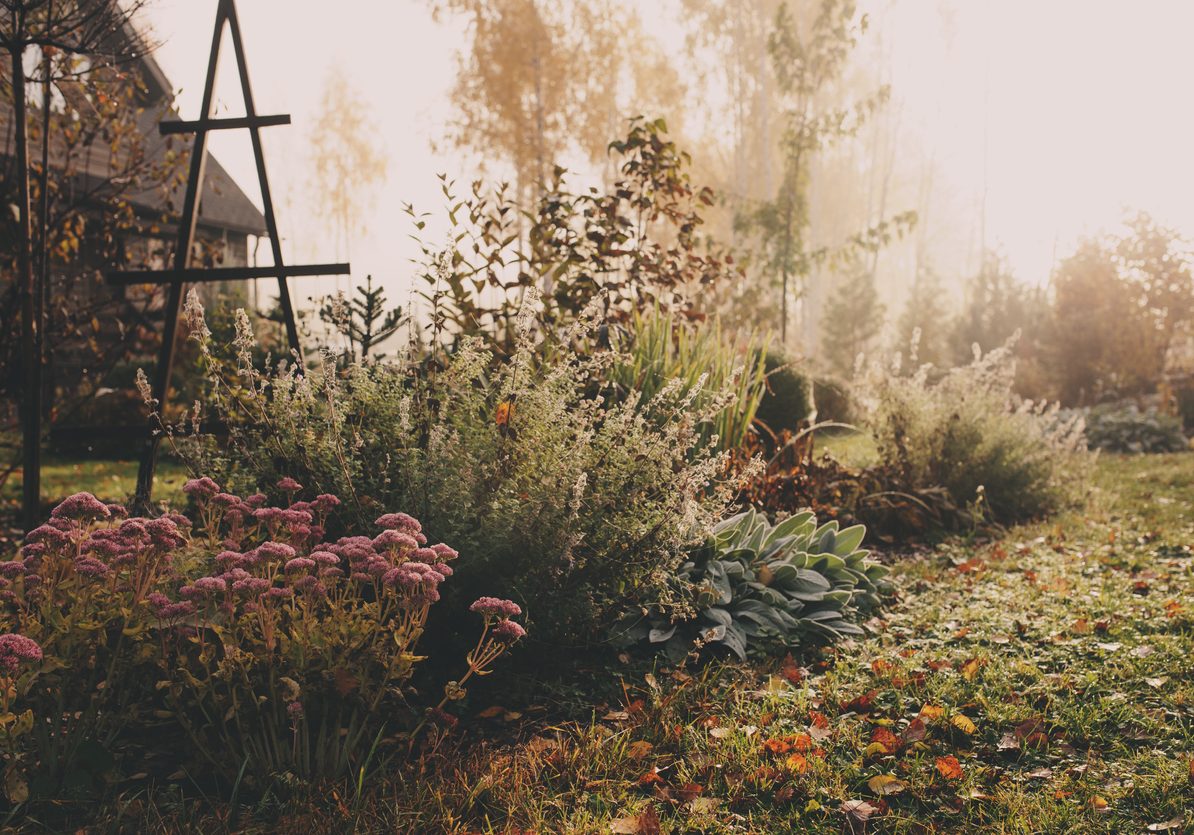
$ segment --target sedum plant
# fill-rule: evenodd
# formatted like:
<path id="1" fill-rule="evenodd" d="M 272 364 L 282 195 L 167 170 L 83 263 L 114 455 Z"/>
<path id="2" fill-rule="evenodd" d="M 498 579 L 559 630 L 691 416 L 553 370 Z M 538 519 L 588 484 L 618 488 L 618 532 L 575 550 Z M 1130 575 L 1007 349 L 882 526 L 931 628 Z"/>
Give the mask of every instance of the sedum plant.
<path id="1" fill-rule="evenodd" d="M 819 526 L 812 511 L 798 512 L 772 527 L 765 514 L 751 508 L 720 523 L 677 573 L 678 582 L 695 590 L 696 611 L 670 616 L 659 612 L 625 622 L 620 637 L 626 643 L 647 642 L 678 662 L 695 649 L 724 649 L 744 660 L 749 654 L 794 648 L 809 638 L 833 640 L 863 633 L 857 622 L 859 614 L 878 607 L 885 567 L 867 559 L 869 552 L 860 548 L 866 530 L 861 524 L 841 530 L 835 520 Z"/>
<path id="2" fill-rule="evenodd" d="M 300 500 L 301 487 L 290 478 L 275 485 L 288 501 L 272 506 L 261 493 L 245 498 L 226 492 L 206 476 L 186 483 L 198 521 L 193 530 L 186 517 L 133 518 L 85 493 L 72 496 L 56 508 L 48 523 L 30 533 L 18 559 L 0 563 L 0 638 L 0 674 L 9 680 L 0 723 L 0 747 L 9 763 L 5 786 L 11 801 L 34 784 L 37 794 L 52 794 L 89 771 L 91 761 L 112 756 L 130 740 L 188 764 L 199 763 L 231 781 L 243 772 L 258 779 L 285 776 L 305 780 L 336 778 L 365 768 L 383 731 L 415 724 L 405 693 L 430 608 L 437 602 L 457 552 L 443 543 L 429 546 L 418 521 L 404 513 L 385 513 L 370 526 L 376 533 L 325 539 L 326 518 L 340 500 L 327 493 Z M 464 692 L 460 682 L 485 673 L 506 648 L 524 635 L 513 602 L 487 597 L 476 602 L 472 619 L 483 632 L 459 682 L 450 682 L 436 714 Z"/>

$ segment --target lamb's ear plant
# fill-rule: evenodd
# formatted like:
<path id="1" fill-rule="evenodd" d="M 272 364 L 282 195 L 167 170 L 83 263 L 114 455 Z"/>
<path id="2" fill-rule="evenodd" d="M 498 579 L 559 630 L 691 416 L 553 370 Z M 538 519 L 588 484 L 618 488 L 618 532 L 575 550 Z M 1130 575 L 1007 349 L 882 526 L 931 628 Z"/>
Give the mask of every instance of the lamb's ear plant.
<path id="1" fill-rule="evenodd" d="M 795 649 L 808 640 L 833 641 L 849 635 L 863 634 L 858 619 L 879 606 L 886 568 L 868 559 L 869 552 L 860 548 L 866 530 L 860 524 L 841 530 L 835 520 L 819 526 L 812 511 L 796 513 L 773 527 L 761 512 L 750 509 L 720 522 L 704 545 L 695 551 L 678 572 L 676 581 L 695 590 L 697 604 L 694 612 L 660 612 L 626 618 L 616 632 L 624 644 L 643 643 L 661 650 L 677 663 L 694 651 L 726 650 L 741 660 L 752 654 Z"/>
<path id="2" fill-rule="evenodd" d="M 1189 449 L 1189 443 L 1183 431 L 1182 421 L 1180 416 L 1165 414 L 1152 407 L 1141 409 L 1134 403 L 1105 404 L 1082 410 L 1081 414 L 1085 422 L 1087 443 L 1091 449 L 1132 454 L 1178 452 Z"/>

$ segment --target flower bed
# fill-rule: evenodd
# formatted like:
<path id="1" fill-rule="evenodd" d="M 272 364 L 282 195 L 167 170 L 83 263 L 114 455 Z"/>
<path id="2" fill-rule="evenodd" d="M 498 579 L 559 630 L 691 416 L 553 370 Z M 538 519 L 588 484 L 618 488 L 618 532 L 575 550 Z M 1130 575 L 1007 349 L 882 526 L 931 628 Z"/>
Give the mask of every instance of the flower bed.
<path id="1" fill-rule="evenodd" d="M 337 776 L 364 766 L 384 734 L 419 731 L 419 714 L 407 700 L 406 685 L 422 656 L 415 653 L 430 610 L 451 574 L 456 551 L 444 543 L 429 545 L 418 521 L 405 513 L 388 513 L 375 520 L 379 533 L 325 540 L 324 521 L 340 501 L 330 493 L 299 501 L 300 485 L 288 478 L 277 487 L 291 499 L 282 506 L 268 505 L 263 494 L 241 497 L 224 492 L 210 478 L 187 482 L 197 522 L 175 513 L 156 518 L 129 518 L 123 509 L 81 492 L 60 503 L 47 523 L 29 533 L 18 559 L 0 564 L 0 673 L 5 680 L 0 748 L 8 761 L 7 795 L 16 802 L 34 792 L 57 792 L 88 769 L 79 756 L 97 749 L 107 755 L 126 747 L 172 746 L 174 760 L 198 761 L 229 779 L 285 774 L 306 780 Z M 512 618 L 522 613 L 512 602 L 484 596 L 471 607 L 480 617 L 481 634 L 459 681 L 451 682 L 428 716 L 446 718 L 445 705 L 463 695 L 466 680 L 485 671 L 524 631 Z"/>

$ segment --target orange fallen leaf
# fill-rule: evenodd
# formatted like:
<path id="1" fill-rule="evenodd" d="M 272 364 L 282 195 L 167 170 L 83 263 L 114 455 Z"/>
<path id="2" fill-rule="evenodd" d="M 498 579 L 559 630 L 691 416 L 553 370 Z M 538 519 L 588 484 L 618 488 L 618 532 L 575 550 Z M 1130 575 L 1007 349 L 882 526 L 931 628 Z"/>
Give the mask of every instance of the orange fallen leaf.
<path id="1" fill-rule="evenodd" d="M 788 653 L 781 663 L 780 672 L 784 679 L 793 685 L 800 684 L 806 677 L 806 671 L 796 664 L 791 653 Z"/>
<path id="2" fill-rule="evenodd" d="M 925 704 L 920 710 L 919 715 L 922 719 L 934 720 L 943 718 L 945 713 L 943 707 Z"/>
<path id="3" fill-rule="evenodd" d="M 963 778 L 964 774 L 962 767 L 956 757 L 952 755 L 941 757 L 937 757 L 935 762 L 936 768 L 940 774 L 948 780 L 959 780 Z"/>
<path id="4" fill-rule="evenodd" d="M 798 753 L 794 753 L 785 760 L 785 767 L 794 773 L 803 774 L 808 770 L 808 762 L 806 757 L 802 754 Z"/>
<path id="5" fill-rule="evenodd" d="M 762 743 L 762 747 L 771 754 L 784 754 L 791 750 L 791 744 L 786 738 L 769 738 Z"/>
<path id="6" fill-rule="evenodd" d="M 885 727 L 877 727 L 872 734 L 872 742 L 881 746 L 885 749 L 884 753 L 895 753 L 901 746 L 901 739 L 889 729 Z"/>

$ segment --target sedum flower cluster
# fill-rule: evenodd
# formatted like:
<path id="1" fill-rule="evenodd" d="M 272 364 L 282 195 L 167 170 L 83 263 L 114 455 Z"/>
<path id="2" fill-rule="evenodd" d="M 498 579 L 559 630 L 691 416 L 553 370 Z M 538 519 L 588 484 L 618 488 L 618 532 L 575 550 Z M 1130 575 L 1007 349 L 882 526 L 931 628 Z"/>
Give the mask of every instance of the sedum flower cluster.
<path id="1" fill-rule="evenodd" d="M 156 737 L 222 771 L 236 772 L 247 762 L 250 775 L 289 773 L 304 778 L 336 776 L 357 765 L 386 725 L 396 735 L 419 719 L 406 704 L 406 685 L 419 659 L 415 648 L 459 554 L 445 543 L 430 544 L 418 520 L 404 513 L 381 514 L 368 533 L 328 538 L 326 522 L 341 500 L 328 492 L 302 500 L 303 487 L 291 477 L 276 485 L 291 500 L 272 505 L 262 493 L 239 497 L 205 476 L 185 483 L 196 523 L 179 514 L 130 519 L 124 509 L 81 492 L 60 503 L 46 523 L 29 533 L 16 559 L 0 563 L 0 633 L 0 682 L 4 752 L 29 772 L 53 772 L 64 778 L 80 739 L 116 741 L 153 723 Z M 477 601 L 482 633 L 464 678 L 488 672 L 493 662 L 525 632 L 511 619 L 520 612 L 513 602 L 486 597 Z M 47 732 L 28 734 L 36 720 L 46 723 Z"/>

